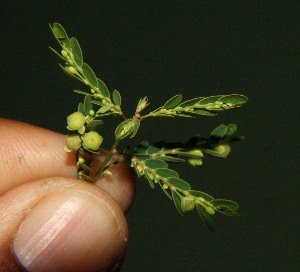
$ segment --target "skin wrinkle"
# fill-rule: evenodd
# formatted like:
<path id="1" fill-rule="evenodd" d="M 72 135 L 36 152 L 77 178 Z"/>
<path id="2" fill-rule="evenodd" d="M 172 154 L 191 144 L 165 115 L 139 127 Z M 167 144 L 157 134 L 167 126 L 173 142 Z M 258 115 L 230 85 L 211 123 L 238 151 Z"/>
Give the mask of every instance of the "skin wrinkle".
<path id="1" fill-rule="evenodd" d="M 47 248 L 60 233 L 63 228 L 71 221 L 75 213 L 80 209 L 80 204 L 73 201 L 69 200 L 64 203 L 57 209 L 55 213 L 39 231 L 32 236 L 29 240 L 23 247 L 19 253 L 21 256 L 25 256 L 23 259 L 23 265 L 30 269 L 30 264 Z M 68 213 L 65 212 L 67 209 Z M 39 247 L 36 246 L 39 245 Z"/>
<path id="2" fill-rule="evenodd" d="M 114 190 L 108 191 L 122 208 L 123 213 L 108 194 L 107 197 L 104 192 L 96 187 L 95 184 L 91 184 L 74 179 L 76 176 L 76 159 L 75 152 L 67 153 L 62 149 L 65 145 L 65 139 L 63 135 L 38 127 L 16 121 L 0 118 L 0 149 L 1 153 L 0 162 L 0 223 L 0 270 L 1 272 L 3 261 L 3 256 L 9 256 L 5 259 L 8 267 L 13 267 L 13 263 L 15 258 L 12 254 L 11 245 L 15 237 L 15 233 L 32 209 L 36 207 L 40 201 L 53 195 L 64 193 L 69 190 L 71 195 L 76 196 L 84 194 L 88 197 L 97 199 L 98 203 L 95 207 L 103 207 L 111 215 L 112 225 L 110 233 L 116 239 L 106 240 L 112 244 L 108 246 L 108 250 L 115 248 L 114 244 L 118 245 L 115 256 L 110 254 L 115 260 L 120 253 L 118 258 L 121 263 L 127 246 L 128 234 L 127 225 L 124 217 L 123 212 L 126 212 L 132 202 L 135 187 L 134 176 L 129 166 L 122 165 L 122 167 L 113 169 L 113 180 L 108 183 L 111 185 L 115 184 Z M 101 179 L 102 184 L 108 182 Z"/>
<path id="3" fill-rule="evenodd" d="M 28 200 L 24 203 L 23 201 L 21 204 L 16 201 L 17 205 L 10 205 L 9 209 L 14 212 L 14 217 L 18 217 L 18 215 L 23 214 L 23 216 L 16 221 L 17 218 L 13 219 L 15 225 L 14 229 L 16 229 L 24 219 L 33 207 L 47 195 L 47 197 L 51 197 L 51 194 L 57 194 L 72 190 L 72 194 L 80 195 L 85 194 L 97 199 L 97 201 L 101 201 L 101 205 L 105 205 L 107 209 L 111 212 L 114 219 L 119 219 L 114 210 L 108 202 L 103 200 L 103 197 L 97 193 L 98 188 L 94 186 L 87 191 L 81 191 L 82 186 L 88 186 L 83 182 L 79 181 L 75 182 L 63 182 L 63 188 L 60 180 L 58 179 L 53 178 L 44 180 L 36 189 L 34 186 L 37 185 L 33 182 L 21 185 L 13 190 L 2 196 L 2 198 L 0 201 L 0 214 L 2 214 L 2 209 L 5 208 L 2 204 L 3 200 L 5 200 L 5 196 L 9 198 L 9 195 L 13 193 L 14 190 L 20 190 L 22 193 L 22 198 Z M 8 228 L 7 224 L 2 224 L 1 222 L 2 230 L 0 233 L 0 237 L 7 237 L 4 244 L 0 244 L 0 249 L 6 243 L 10 240 L 12 231 L 7 229 Z M 26 187 L 27 190 L 23 191 L 21 187 Z M 36 195 L 42 194 L 42 195 L 37 197 Z M 119 223 L 117 227 L 120 227 Z M 10 211 L 7 212 L 10 213 Z"/>

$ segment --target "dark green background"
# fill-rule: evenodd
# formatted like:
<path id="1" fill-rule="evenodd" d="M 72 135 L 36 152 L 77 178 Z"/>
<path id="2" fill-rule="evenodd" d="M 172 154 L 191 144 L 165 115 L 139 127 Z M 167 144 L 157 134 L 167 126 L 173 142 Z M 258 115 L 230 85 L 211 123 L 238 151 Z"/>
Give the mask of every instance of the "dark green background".
<path id="1" fill-rule="evenodd" d="M 20 120 L 65 133 L 65 116 L 74 111 L 81 97 L 73 95 L 72 89 L 85 87 L 63 75 L 57 64 L 58 60 L 48 49 L 48 45 L 57 46 L 49 30 L 48 23 L 59 22 L 65 26 L 69 34 L 78 37 L 86 60 L 111 89 L 117 88 L 123 95 L 123 105 L 127 114 L 132 114 L 138 99 L 145 94 L 149 97 L 152 109 L 162 104 L 163 100 L 181 92 L 186 99 L 198 96 L 235 93 L 242 93 L 249 97 L 249 102 L 244 108 L 223 113 L 216 117 L 202 117 L 192 120 L 158 119 L 146 121 L 136 141 L 145 139 L 156 140 L 167 138 L 174 141 L 184 141 L 190 136 L 200 132 L 207 135 L 217 124 L 235 122 L 239 127 L 239 134 L 248 137 L 245 141 L 235 145 L 231 156 L 226 160 L 207 159 L 201 168 L 182 168 L 182 176 L 191 181 L 193 187 L 211 194 L 216 197 L 237 200 L 241 206 L 242 218 L 232 218 L 216 215 L 217 230 L 214 234 L 207 231 L 195 213 L 179 216 L 173 205 L 158 188 L 154 192 L 143 178 L 138 181 L 136 201 L 127 217 L 130 229 L 130 243 L 123 271 L 300 271 L 299 256 L 299 109 L 300 5 L 293 1 L 179 1 L 20 1 L 0 1 L 0 55 L 1 65 L 0 116 Z M 106 127 L 110 133 L 113 128 Z"/>

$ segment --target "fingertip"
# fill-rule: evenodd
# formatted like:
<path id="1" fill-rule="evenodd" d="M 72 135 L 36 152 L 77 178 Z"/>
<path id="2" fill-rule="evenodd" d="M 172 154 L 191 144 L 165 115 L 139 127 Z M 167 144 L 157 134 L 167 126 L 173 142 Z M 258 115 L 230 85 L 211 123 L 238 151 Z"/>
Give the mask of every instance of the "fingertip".
<path id="1" fill-rule="evenodd" d="M 28 271 L 107 271 L 121 264 L 125 252 L 127 247 L 128 237 L 128 230 L 126 221 L 122 211 L 119 207 L 106 192 L 93 186 L 86 186 L 83 182 L 71 181 L 74 184 L 68 184 L 60 178 L 53 183 L 48 184 L 50 189 L 45 196 L 38 201 L 31 209 L 19 228 L 15 236 L 13 243 L 13 250 L 18 259 Z M 60 190 L 57 190 L 58 186 L 60 186 Z"/>

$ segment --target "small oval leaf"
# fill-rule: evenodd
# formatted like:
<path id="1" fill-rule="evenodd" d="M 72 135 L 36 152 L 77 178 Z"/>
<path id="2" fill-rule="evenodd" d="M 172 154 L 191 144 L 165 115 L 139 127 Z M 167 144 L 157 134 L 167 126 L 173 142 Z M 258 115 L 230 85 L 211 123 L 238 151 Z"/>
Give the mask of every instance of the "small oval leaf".
<path id="1" fill-rule="evenodd" d="M 78 40 L 76 38 L 72 37 L 71 39 L 70 37 L 69 43 L 70 41 L 70 46 L 72 50 L 73 56 L 74 54 L 74 59 L 77 65 L 81 67 L 83 66 L 83 58 L 82 53 Z"/>
<path id="2" fill-rule="evenodd" d="M 154 154 L 160 151 L 162 149 L 160 148 L 159 148 L 153 145 L 151 145 L 147 148 L 146 153 L 146 154 L 150 154 L 148 155 L 153 154 Z"/>
<path id="3" fill-rule="evenodd" d="M 155 169 L 162 168 L 167 168 L 168 166 L 168 165 L 165 161 L 156 159 L 149 159 L 144 161 L 145 165 L 149 168 Z"/>
<path id="4" fill-rule="evenodd" d="M 185 101 L 178 106 L 185 107 L 191 107 L 198 103 L 202 98 L 203 100 L 203 97 L 200 97 L 196 98 Z"/>
<path id="5" fill-rule="evenodd" d="M 97 82 L 99 90 L 104 97 L 110 98 L 110 93 L 106 85 L 103 81 L 98 78 L 97 77 Z"/>
<path id="6" fill-rule="evenodd" d="M 231 137 L 237 130 L 237 125 L 235 124 L 229 124 L 227 127 L 225 135 L 227 137 Z"/>
<path id="7" fill-rule="evenodd" d="M 189 193 L 193 196 L 197 198 L 197 197 L 200 198 L 200 197 L 206 200 L 206 201 L 210 201 L 214 199 L 213 197 L 203 192 L 194 190 L 189 190 Z"/>
<path id="8" fill-rule="evenodd" d="M 174 190 L 172 190 L 172 197 L 176 208 L 180 215 L 184 215 L 181 208 L 181 200 Z"/>
<path id="9" fill-rule="evenodd" d="M 83 71 L 83 73 L 86 78 L 92 86 L 96 87 L 97 85 L 97 80 L 96 76 L 94 72 L 88 64 L 84 63 L 82 67 Z"/>
<path id="10" fill-rule="evenodd" d="M 210 136 L 216 138 L 223 138 L 225 135 L 227 130 L 227 126 L 225 124 L 221 124 L 212 131 Z"/>
<path id="11" fill-rule="evenodd" d="M 211 201 L 211 205 L 212 203 L 216 208 L 225 207 L 229 208 L 230 210 L 234 212 L 238 210 L 239 209 L 239 205 L 235 201 L 223 199 L 215 199 Z"/>
<path id="12" fill-rule="evenodd" d="M 116 90 L 114 90 L 113 93 L 113 101 L 116 106 L 121 106 L 121 97 L 120 93 Z"/>
<path id="13" fill-rule="evenodd" d="M 211 216 L 212 215 L 209 215 L 201 205 L 196 205 L 198 213 L 200 217 L 203 222 L 208 228 L 211 231 L 215 231 L 215 225 L 213 220 Z"/>
<path id="14" fill-rule="evenodd" d="M 190 190 L 191 188 L 190 184 L 183 180 L 179 178 L 175 177 L 172 177 L 167 179 L 169 183 L 178 188 L 182 190 Z"/>
<path id="15" fill-rule="evenodd" d="M 231 95 L 226 95 L 221 97 L 218 101 L 220 101 L 224 103 L 231 103 L 236 106 L 239 105 L 241 105 L 247 102 L 248 100 L 249 99 L 245 96 L 237 94 L 229 94 Z"/>
<path id="16" fill-rule="evenodd" d="M 90 95 L 86 95 L 84 101 L 84 113 L 85 115 L 89 115 L 89 113 L 93 108 L 92 103 L 91 105 L 91 100 L 92 100 Z"/>
<path id="17" fill-rule="evenodd" d="M 182 96 L 183 95 L 179 94 L 177 95 L 176 95 L 167 101 L 162 108 L 166 109 L 170 109 L 175 107 L 179 105 L 182 100 Z"/>
<path id="18" fill-rule="evenodd" d="M 64 28 L 58 23 L 54 23 L 51 29 L 55 37 L 58 41 L 59 43 L 65 45 L 63 46 L 70 47 L 69 40 L 68 36 Z"/>
<path id="19" fill-rule="evenodd" d="M 156 173 L 160 176 L 166 178 L 177 177 L 175 178 L 179 177 L 179 174 L 175 171 L 170 169 L 164 168 L 158 168 L 160 169 L 156 169 Z"/>
<path id="20" fill-rule="evenodd" d="M 214 116 L 217 114 L 206 110 L 195 110 L 191 113 L 207 116 Z"/>
<path id="21" fill-rule="evenodd" d="M 201 99 L 197 104 L 200 105 L 205 105 L 211 103 L 215 103 L 218 99 L 222 97 L 223 96 L 219 95 L 217 96 L 212 96 Z"/>

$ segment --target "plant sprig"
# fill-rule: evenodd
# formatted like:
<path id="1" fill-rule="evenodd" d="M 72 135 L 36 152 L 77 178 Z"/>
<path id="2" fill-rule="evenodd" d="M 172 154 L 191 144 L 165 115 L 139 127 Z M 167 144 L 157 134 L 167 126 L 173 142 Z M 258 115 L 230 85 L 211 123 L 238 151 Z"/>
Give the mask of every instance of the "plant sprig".
<path id="1" fill-rule="evenodd" d="M 70 132 L 66 137 L 66 145 L 65 150 L 69 152 L 76 151 L 77 155 L 77 170 L 78 178 L 91 182 L 108 173 L 109 162 L 113 154 L 117 149 L 120 141 L 128 137 L 133 138 L 137 133 L 143 121 L 150 117 L 195 117 L 199 115 L 212 116 L 223 110 L 228 110 L 240 107 L 248 101 L 247 97 L 239 94 L 219 95 L 195 98 L 184 101 L 181 94 L 175 95 L 158 108 L 145 114 L 141 114 L 149 104 L 147 97 L 140 98 L 132 118 L 127 118 L 121 109 L 122 99 L 120 92 L 115 90 L 111 93 L 103 81 L 98 78 L 93 70 L 83 59 L 83 55 L 78 40 L 72 36 L 70 39 L 63 27 L 55 22 L 50 28 L 61 48 L 60 53 L 52 48 L 51 49 L 63 62 L 60 66 L 66 74 L 80 81 L 89 87 L 89 92 L 78 90 L 73 91 L 84 96 L 83 102 L 79 103 L 77 111 L 67 117 L 67 127 Z M 225 159 L 231 151 L 231 143 L 242 139 L 242 137 L 233 137 L 238 127 L 234 124 L 222 124 L 213 130 L 207 139 L 197 135 L 191 138 L 185 143 L 172 143 L 162 142 L 151 144 L 145 141 L 136 146 L 132 151 L 127 150 L 122 153 L 122 161 L 128 162 L 138 175 L 146 178 L 153 189 L 156 183 L 172 201 L 181 215 L 196 208 L 202 220 L 210 230 L 214 230 L 213 215 L 218 212 L 231 216 L 238 216 L 239 205 L 234 201 L 222 199 L 216 199 L 206 193 L 192 189 L 190 184 L 180 177 L 178 173 L 168 166 L 173 163 L 187 163 L 193 166 L 202 165 L 205 154 Z M 91 169 L 90 165 L 93 159 L 93 153 L 99 154 L 103 139 L 100 129 L 104 122 L 103 118 L 110 115 L 121 116 L 123 119 L 115 129 L 115 142 L 98 169 Z"/>

